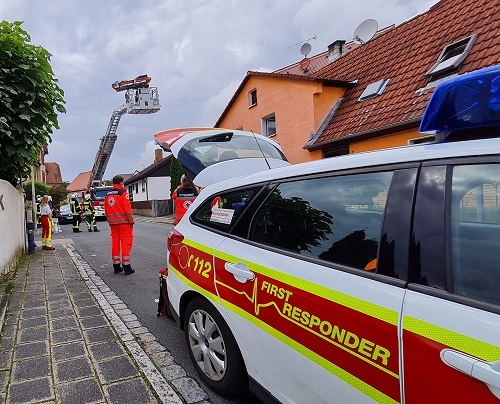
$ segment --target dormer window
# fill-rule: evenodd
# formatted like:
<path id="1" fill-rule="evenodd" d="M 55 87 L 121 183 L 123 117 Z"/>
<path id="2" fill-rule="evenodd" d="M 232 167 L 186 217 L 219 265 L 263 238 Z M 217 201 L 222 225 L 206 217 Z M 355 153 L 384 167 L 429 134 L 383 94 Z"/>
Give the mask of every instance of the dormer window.
<path id="1" fill-rule="evenodd" d="M 381 95 L 384 91 L 386 87 L 389 82 L 388 78 L 387 80 L 380 80 L 376 82 L 369 84 L 365 89 L 361 95 L 358 100 L 358 102 L 361 102 L 379 95 Z"/>
<path id="2" fill-rule="evenodd" d="M 249 107 L 251 107 L 257 104 L 257 91 L 258 90 L 254 89 L 249 92 Z"/>
<path id="3" fill-rule="evenodd" d="M 435 79 L 457 71 L 469 53 L 477 37 L 475 34 L 467 38 L 461 40 L 445 47 L 441 53 L 437 61 L 425 75 L 430 77 L 431 79 Z"/>

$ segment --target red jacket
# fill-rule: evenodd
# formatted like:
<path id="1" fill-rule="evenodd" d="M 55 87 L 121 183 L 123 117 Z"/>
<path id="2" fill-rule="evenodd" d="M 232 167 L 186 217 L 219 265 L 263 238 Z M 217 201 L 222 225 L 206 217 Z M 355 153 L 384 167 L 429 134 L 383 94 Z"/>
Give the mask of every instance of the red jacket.
<path id="1" fill-rule="evenodd" d="M 131 206 L 128 193 L 124 187 L 119 184 L 115 184 L 112 191 L 109 191 L 105 199 L 105 212 L 109 225 L 128 224 L 134 224 Z"/>

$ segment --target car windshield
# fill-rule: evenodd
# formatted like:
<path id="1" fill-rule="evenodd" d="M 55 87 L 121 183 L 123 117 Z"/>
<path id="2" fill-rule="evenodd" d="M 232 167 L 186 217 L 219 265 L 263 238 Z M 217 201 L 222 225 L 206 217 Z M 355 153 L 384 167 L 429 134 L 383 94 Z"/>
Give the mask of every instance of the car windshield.
<path id="1" fill-rule="evenodd" d="M 66 204 L 61 206 L 60 205 L 59 211 L 62 212 L 71 212 L 70 206 Z"/>
<path id="2" fill-rule="evenodd" d="M 94 189 L 93 194 L 93 200 L 104 200 L 108 192 L 112 190 L 112 187 L 98 187 Z"/>

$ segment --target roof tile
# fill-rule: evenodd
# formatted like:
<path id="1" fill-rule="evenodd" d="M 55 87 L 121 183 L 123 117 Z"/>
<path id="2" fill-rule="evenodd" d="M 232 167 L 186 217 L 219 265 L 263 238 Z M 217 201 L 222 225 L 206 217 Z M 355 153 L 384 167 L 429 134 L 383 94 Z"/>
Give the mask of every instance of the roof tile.
<path id="1" fill-rule="evenodd" d="M 342 102 L 326 129 L 316 140 L 315 145 L 326 143 L 357 133 L 369 131 L 410 120 L 420 119 L 433 92 L 433 88 L 416 92 L 428 86 L 429 80 L 425 73 L 434 65 L 445 46 L 474 34 L 478 35 L 476 42 L 459 70 L 459 74 L 500 63 L 500 13 L 496 12 L 500 7 L 500 0 L 441 0 L 428 11 L 373 39 L 362 46 L 353 50 L 316 73 L 312 76 L 318 79 L 351 81 L 358 80 L 358 85 L 346 91 Z M 357 101 L 366 86 L 381 79 L 391 79 L 382 95 L 362 102 Z"/>

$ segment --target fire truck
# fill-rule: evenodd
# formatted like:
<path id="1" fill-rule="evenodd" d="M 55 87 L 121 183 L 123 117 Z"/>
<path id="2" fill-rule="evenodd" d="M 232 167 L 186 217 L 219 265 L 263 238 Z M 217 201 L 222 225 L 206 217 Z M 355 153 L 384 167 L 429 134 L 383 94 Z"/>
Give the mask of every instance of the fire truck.
<path id="1" fill-rule="evenodd" d="M 100 140 L 100 144 L 98 148 L 87 186 L 88 191 L 92 197 L 95 215 L 97 217 L 104 217 L 104 199 L 105 195 L 102 182 L 103 177 L 117 138 L 116 130 L 123 114 L 149 114 L 157 112 L 160 110 L 159 96 L 157 88 L 148 86 L 152 78 L 146 75 L 141 75 L 134 79 L 128 80 L 117 81 L 112 84 L 112 88 L 118 92 L 125 91 L 125 103 L 116 108 L 113 112 L 110 119 L 106 133 Z"/>

